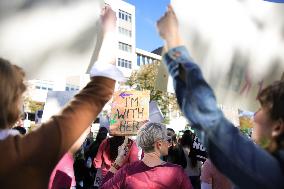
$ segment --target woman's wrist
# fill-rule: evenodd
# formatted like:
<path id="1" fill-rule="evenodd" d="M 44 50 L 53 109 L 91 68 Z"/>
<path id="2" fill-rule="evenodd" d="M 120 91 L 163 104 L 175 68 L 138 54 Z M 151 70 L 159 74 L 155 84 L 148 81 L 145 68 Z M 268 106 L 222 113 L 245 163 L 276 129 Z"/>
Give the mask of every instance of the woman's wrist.
<path id="1" fill-rule="evenodd" d="M 166 45 L 168 49 L 167 50 L 174 48 L 178 46 L 184 45 L 183 44 L 183 42 L 180 36 L 178 35 L 175 37 L 170 37 L 165 40 L 166 41 Z"/>

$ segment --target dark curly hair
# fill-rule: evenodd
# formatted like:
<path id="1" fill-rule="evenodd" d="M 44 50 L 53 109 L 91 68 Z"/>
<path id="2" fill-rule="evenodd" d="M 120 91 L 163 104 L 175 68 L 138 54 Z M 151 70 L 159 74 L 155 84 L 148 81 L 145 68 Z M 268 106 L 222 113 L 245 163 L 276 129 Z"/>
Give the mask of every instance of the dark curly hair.
<path id="1" fill-rule="evenodd" d="M 109 144 L 109 148 L 110 160 L 114 161 L 118 155 L 118 147 L 122 145 L 125 139 L 125 137 L 123 136 L 115 136 L 113 137 L 112 137 L 108 139 L 109 141 L 108 140 Z"/>
<path id="2" fill-rule="evenodd" d="M 190 151 L 188 155 L 188 157 L 189 157 L 191 161 L 191 165 L 192 167 L 196 167 L 198 162 L 197 157 L 197 153 L 195 148 L 193 148 L 194 138 L 195 140 L 195 134 L 190 131 L 191 130 L 186 130 L 182 136 L 180 143 L 182 147 L 187 147 L 191 150 Z"/>
<path id="3" fill-rule="evenodd" d="M 284 81 L 278 81 L 270 85 L 264 89 L 259 93 L 257 98 L 259 101 L 263 109 L 267 110 L 269 116 L 272 121 L 280 121 L 284 122 Z M 279 148 L 284 148 L 284 133 L 283 133 L 278 136 L 273 138 L 271 143 L 267 149 L 268 151 L 272 153 L 276 152 Z"/>

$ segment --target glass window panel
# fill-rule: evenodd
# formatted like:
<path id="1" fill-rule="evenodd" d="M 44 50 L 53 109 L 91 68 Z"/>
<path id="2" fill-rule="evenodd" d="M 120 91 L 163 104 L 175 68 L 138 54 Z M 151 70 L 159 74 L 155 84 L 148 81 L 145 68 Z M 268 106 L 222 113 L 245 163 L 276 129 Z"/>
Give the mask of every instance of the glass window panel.
<path id="1" fill-rule="evenodd" d="M 145 64 L 145 58 L 146 57 L 142 56 L 142 62 L 144 66 Z"/>
<path id="2" fill-rule="evenodd" d="M 137 65 L 140 66 L 140 55 L 137 55 Z"/>

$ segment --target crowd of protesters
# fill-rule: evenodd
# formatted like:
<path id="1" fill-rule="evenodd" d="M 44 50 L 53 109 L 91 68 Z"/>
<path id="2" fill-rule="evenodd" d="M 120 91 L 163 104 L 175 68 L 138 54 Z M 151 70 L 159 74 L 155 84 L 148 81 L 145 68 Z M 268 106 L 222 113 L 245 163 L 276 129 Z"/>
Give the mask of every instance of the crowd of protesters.
<path id="1" fill-rule="evenodd" d="M 166 12 L 157 23 L 158 32 L 165 43 L 165 53 L 163 60 L 173 78 L 175 91 L 178 103 L 185 116 L 190 122 L 196 133 L 186 130 L 179 139 L 173 129 L 167 129 L 164 124 L 147 121 L 141 126 L 135 139 L 123 136 L 114 136 L 108 137 L 106 128 L 101 127 L 95 139 L 86 138 L 90 125 L 113 95 L 115 81 L 121 81 L 123 77 L 122 73 L 115 67 L 116 54 L 108 48 L 116 44 L 115 37 L 116 19 L 115 12 L 108 6 L 102 10 L 102 19 L 103 40 L 98 59 L 98 63 L 91 68 L 90 81 L 63 109 L 59 114 L 53 116 L 36 130 L 28 133 L 23 132 L 20 128 L 11 129 L 20 118 L 22 101 L 22 96 L 26 89 L 23 69 L 0 57 L 0 149 L 2 153 L 0 164 L 0 188 L 59 188 L 105 188 L 174 189 L 218 189 L 241 188 L 273 189 L 284 188 L 284 81 L 275 82 L 260 92 L 257 98 L 261 106 L 254 116 L 254 128 L 251 140 L 245 136 L 231 123 L 224 116 L 217 106 L 214 92 L 204 79 L 200 68 L 192 61 L 180 35 L 178 21 L 171 5 Z M 196 134 L 206 148 L 207 154 L 202 159 L 193 144 L 198 141 Z"/>

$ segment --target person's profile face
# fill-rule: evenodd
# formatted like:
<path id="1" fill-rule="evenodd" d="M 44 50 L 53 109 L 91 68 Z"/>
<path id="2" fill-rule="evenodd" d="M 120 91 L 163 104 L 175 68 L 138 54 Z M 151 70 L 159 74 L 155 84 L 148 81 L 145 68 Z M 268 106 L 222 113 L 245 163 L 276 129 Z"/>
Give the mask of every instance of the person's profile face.
<path id="1" fill-rule="evenodd" d="M 169 143 L 168 140 L 167 140 L 163 139 L 165 140 L 160 140 L 161 145 L 159 146 L 161 146 L 160 150 L 161 156 L 167 156 L 168 154 Z"/>
<path id="2" fill-rule="evenodd" d="M 170 148 L 171 147 L 174 145 L 173 142 L 172 137 L 171 136 L 167 136 L 168 147 Z"/>

